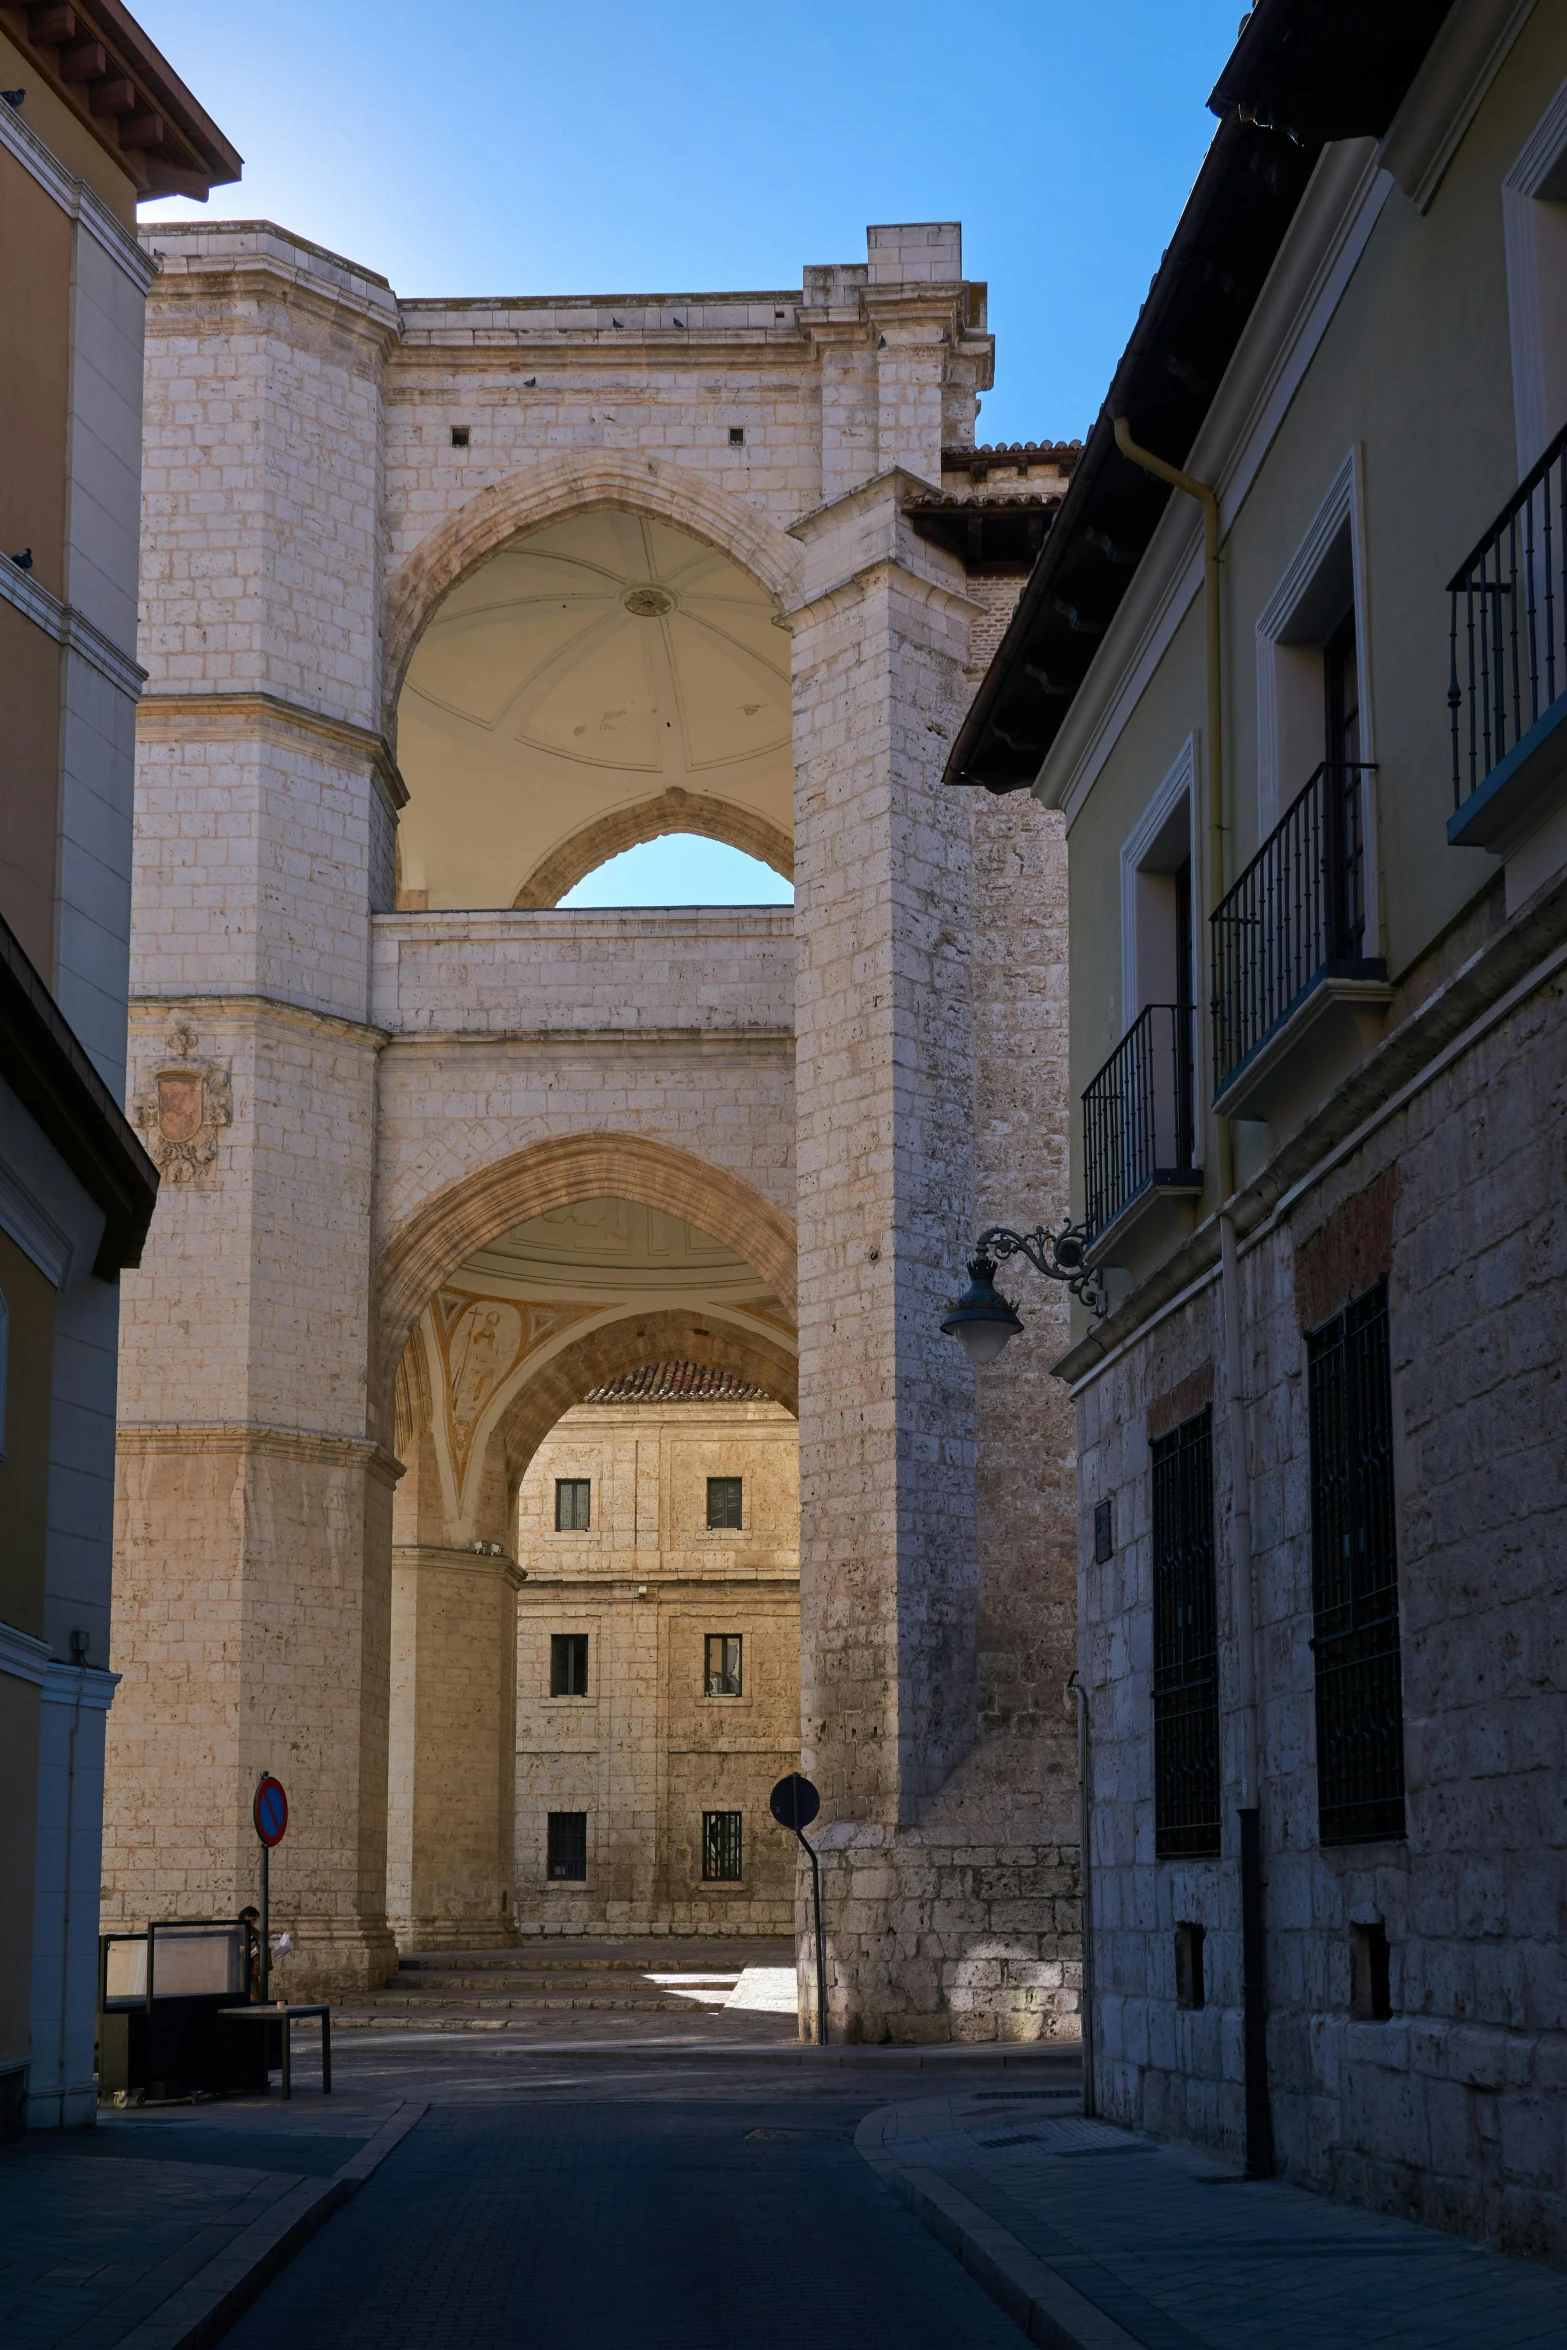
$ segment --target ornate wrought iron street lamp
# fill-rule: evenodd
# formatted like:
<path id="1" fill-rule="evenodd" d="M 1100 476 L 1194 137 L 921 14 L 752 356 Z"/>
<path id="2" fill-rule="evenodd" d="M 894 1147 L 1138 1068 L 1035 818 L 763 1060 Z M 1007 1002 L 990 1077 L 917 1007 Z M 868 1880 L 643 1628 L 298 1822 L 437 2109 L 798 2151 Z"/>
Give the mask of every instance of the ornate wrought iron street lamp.
<path id="1" fill-rule="evenodd" d="M 1087 1269 L 1085 1261 L 1089 1236 L 1085 1227 L 1069 1224 L 1053 1235 L 1043 1225 L 1025 1236 L 1005 1227 L 989 1227 L 978 1236 L 968 1267 L 969 1287 L 953 1303 L 940 1328 L 957 1339 L 977 1369 L 995 1360 L 1009 1340 L 1025 1326 L 1014 1307 L 993 1285 L 998 1261 L 1020 1253 L 1044 1276 L 1062 1282 L 1097 1315 L 1105 1313 L 1107 1304 L 1099 1273 Z"/>

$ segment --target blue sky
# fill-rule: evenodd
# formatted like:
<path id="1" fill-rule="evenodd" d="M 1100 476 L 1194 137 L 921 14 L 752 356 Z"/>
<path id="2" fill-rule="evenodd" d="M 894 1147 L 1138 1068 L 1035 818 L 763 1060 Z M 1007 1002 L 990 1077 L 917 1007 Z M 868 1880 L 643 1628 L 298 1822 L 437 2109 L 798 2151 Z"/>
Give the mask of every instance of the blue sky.
<path id="1" fill-rule="evenodd" d="M 144 217 L 269 217 L 384 274 L 406 296 L 797 287 L 804 263 L 863 259 L 867 222 L 961 218 L 967 275 L 988 279 L 998 378 L 979 419 L 982 440 L 1071 437 L 1087 431 L 1214 128 L 1204 101 L 1234 40 L 1244 0 L 1124 0 L 1115 8 L 1041 0 L 958 11 L 926 1 L 802 0 L 766 11 L 698 0 L 567 9 L 530 0 L 473 0 L 457 11 L 393 0 L 247 0 L 133 0 L 137 16 L 247 160 L 244 180 L 200 208 L 180 201 L 147 208 Z"/>

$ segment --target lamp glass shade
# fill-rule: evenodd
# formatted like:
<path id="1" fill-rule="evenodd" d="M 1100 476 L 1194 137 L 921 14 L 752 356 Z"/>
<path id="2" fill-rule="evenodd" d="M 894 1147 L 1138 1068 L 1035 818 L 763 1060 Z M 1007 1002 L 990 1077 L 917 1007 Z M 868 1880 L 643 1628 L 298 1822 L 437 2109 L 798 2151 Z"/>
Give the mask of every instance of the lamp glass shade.
<path id="1" fill-rule="evenodd" d="M 983 1255 L 969 1262 L 970 1284 L 962 1296 L 955 1301 L 941 1325 L 942 1333 L 956 1338 L 976 1369 L 995 1360 L 1011 1338 L 1024 1327 L 1012 1304 L 994 1287 L 995 1265 Z"/>

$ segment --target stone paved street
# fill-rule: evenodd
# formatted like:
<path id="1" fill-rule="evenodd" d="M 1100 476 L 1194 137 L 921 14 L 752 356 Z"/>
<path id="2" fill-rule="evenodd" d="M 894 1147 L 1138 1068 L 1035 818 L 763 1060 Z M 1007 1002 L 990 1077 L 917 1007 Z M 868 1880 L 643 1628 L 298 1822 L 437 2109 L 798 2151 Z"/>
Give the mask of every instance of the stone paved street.
<path id="1" fill-rule="evenodd" d="M 128 2339 L 173 2350 L 172 2296 L 259 2217 L 323 2181 L 398 2116 L 421 2116 L 352 2202 L 334 2214 L 222 2339 L 244 2350 L 676 2350 L 925 2350 L 1017 2344 L 1024 2336 L 966 2267 L 972 2244 L 931 2232 L 933 2207 L 986 2237 L 1030 2293 L 1071 2320 L 1056 2340 L 1111 2350 L 1535 2350 L 1567 2340 L 1567 2278 L 1277 2183 L 1245 2184 L 1215 2163 L 1079 2118 L 1071 2053 L 771 2049 L 530 2047 L 485 2034 L 397 2034 L 348 2040 L 330 2105 L 309 2057 L 298 2067 L 296 2097 L 105 2117 L 96 2132 L 32 2140 L 0 2157 L 0 2341 L 34 2350 L 109 2350 Z"/>

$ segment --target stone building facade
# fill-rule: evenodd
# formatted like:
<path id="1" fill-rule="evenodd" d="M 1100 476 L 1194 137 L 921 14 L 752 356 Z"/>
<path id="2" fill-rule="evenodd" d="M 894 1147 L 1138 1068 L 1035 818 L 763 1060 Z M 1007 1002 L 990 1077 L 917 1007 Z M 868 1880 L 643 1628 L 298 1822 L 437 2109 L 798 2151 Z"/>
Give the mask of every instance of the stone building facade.
<path id="1" fill-rule="evenodd" d="M 865 257 L 775 294 L 404 303 L 378 278 L 269 224 L 160 227 L 146 406 L 146 553 L 133 1006 L 137 1083 L 184 1043 L 228 1107 L 155 1232 L 127 1314 L 109 1918 L 234 1908 L 254 1882 L 248 1791 L 263 1768 L 289 1782 L 294 1820 L 272 1879 L 297 1988 L 379 1981 L 399 1931 L 465 1945 L 514 1932 L 515 1495 L 554 1425 L 595 1387 L 665 1358 L 732 1375 L 799 1418 L 802 1760 L 822 1787 L 837 2028 L 876 2039 L 1070 2030 L 1074 2003 L 1069 1421 L 1046 1392 L 1047 1315 L 1012 1394 L 983 1407 L 935 1329 L 971 1218 L 1063 1196 L 1064 899 L 1057 820 L 997 826 L 938 780 L 976 669 L 1061 496 L 1073 452 L 975 448 L 992 347 L 955 224 L 871 228 Z M 713 833 L 794 872 L 796 910 L 583 915 L 550 902 L 599 857 L 671 828 Z M 1050 1009 L 1017 1014 L 1025 966 Z M 588 1211 L 603 1245 L 561 1236 Z"/>
<path id="2" fill-rule="evenodd" d="M 1080 1659 L 1091 1732 L 1090 1952 L 1094 2094 L 1106 2116 L 1534 2257 L 1567 2264 L 1563 1584 L 1563 1111 L 1567 1096 L 1567 609 L 1544 549 L 1567 491 L 1560 186 L 1567 163 L 1567 16 L 1468 0 L 1383 38 L 1347 21 L 1325 62 L 1306 0 L 1271 0 L 1252 14 L 1212 102 L 1223 120 L 1010 636 L 973 707 L 952 770 L 996 790 L 1025 784 L 1066 819 L 1072 872 L 1073 1204 L 1105 1293 L 1056 1367 L 1076 1400 L 1080 1446 Z M 1218 547 L 1206 565 L 1202 504 L 1211 495 Z M 1228 304 L 1195 308 L 1192 289 L 1225 286 Z"/>
<path id="3" fill-rule="evenodd" d="M 518 1595 L 516 1921 L 521 1934 L 792 1934 L 797 1850 L 768 1815 L 768 1791 L 799 1759 L 798 1440 L 793 1416 L 755 1389 L 688 1364 L 660 1364 L 599 1389 L 564 1415 L 531 1462 L 518 1493 L 517 1561 L 526 1578 Z"/>

